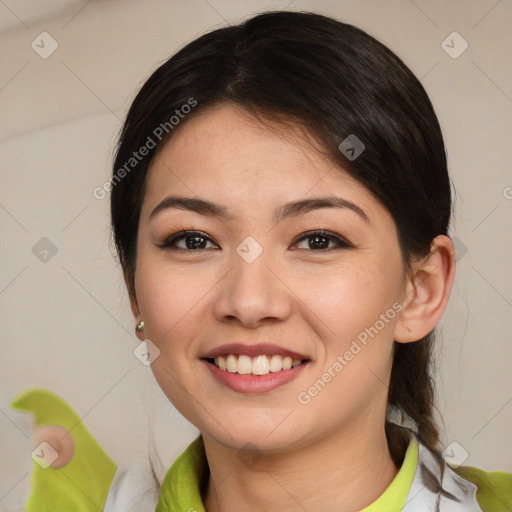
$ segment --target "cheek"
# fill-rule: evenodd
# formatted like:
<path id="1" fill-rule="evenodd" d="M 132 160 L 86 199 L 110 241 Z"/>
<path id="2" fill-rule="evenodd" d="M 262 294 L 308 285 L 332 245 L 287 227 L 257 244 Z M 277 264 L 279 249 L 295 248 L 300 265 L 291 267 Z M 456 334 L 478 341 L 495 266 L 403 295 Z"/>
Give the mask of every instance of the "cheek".
<path id="1" fill-rule="evenodd" d="M 198 372 L 192 371 L 190 367 L 193 347 L 192 341 L 197 337 L 197 330 L 204 321 L 204 313 L 201 312 L 208 288 L 203 280 L 198 278 L 197 273 L 191 275 L 182 269 L 174 268 L 159 258 L 150 257 L 142 250 L 137 265 L 136 280 L 137 294 L 141 316 L 145 321 L 145 335 L 160 349 L 160 355 L 151 363 L 151 369 L 156 381 L 171 403 L 190 421 L 195 425 L 204 428 L 202 415 L 193 407 L 187 389 L 201 390 L 204 386 L 197 380 Z M 201 403 L 207 403 L 208 397 L 195 397 Z"/>
<path id="2" fill-rule="evenodd" d="M 325 280 L 323 291 L 315 296 L 311 293 L 309 306 L 317 312 L 321 322 L 317 319 L 315 325 L 318 327 L 324 353 L 319 352 L 318 366 L 310 384 L 314 388 L 318 379 L 329 384 L 325 386 L 315 399 L 316 406 L 333 416 L 333 421 L 339 421 L 340 417 L 356 415 L 356 411 L 363 411 L 370 402 L 376 407 L 385 402 L 387 393 L 386 382 L 391 369 L 393 341 L 393 329 L 397 316 L 398 300 L 400 296 L 401 265 L 384 265 L 376 259 L 372 264 L 368 258 L 363 266 L 353 265 L 346 271 L 333 272 L 330 280 Z M 341 404 L 336 414 L 332 412 L 332 403 Z"/>
<path id="3" fill-rule="evenodd" d="M 151 258 L 142 253 L 137 264 L 136 281 L 136 286 L 140 312 L 145 321 L 146 327 L 146 335 L 163 351 L 171 348 L 176 349 L 181 340 L 187 340 L 186 329 L 198 323 L 196 316 L 201 313 L 202 301 L 207 300 L 205 296 L 210 286 L 202 279 L 198 279 L 197 273 L 193 275 L 183 271 L 183 268 L 172 268 L 169 263 L 155 258 Z"/>
<path id="4" fill-rule="evenodd" d="M 304 302 L 315 312 L 325 338 L 331 340 L 331 350 L 340 350 L 356 336 L 377 323 L 378 330 L 387 334 L 392 330 L 393 320 L 396 316 L 395 311 L 392 307 L 400 296 L 401 268 L 398 264 L 394 265 L 385 265 L 378 260 L 372 261 L 368 258 L 360 264 L 347 265 L 347 267 L 330 269 L 329 273 L 324 276 L 316 275 L 306 282 L 303 288 L 304 294 Z M 384 315 L 384 325 L 382 325 L 381 315 Z"/>

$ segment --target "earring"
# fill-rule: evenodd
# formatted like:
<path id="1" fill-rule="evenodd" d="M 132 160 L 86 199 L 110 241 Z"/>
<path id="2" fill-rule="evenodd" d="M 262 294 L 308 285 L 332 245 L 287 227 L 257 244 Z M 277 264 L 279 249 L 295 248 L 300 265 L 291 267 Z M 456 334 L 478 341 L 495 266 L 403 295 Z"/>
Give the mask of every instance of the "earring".
<path id="1" fill-rule="evenodd" d="M 144 321 L 140 321 L 140 322 L 137 326 L 137 330 L 139 330 L 139 331 L 143 330 L 144 326 Z"/>

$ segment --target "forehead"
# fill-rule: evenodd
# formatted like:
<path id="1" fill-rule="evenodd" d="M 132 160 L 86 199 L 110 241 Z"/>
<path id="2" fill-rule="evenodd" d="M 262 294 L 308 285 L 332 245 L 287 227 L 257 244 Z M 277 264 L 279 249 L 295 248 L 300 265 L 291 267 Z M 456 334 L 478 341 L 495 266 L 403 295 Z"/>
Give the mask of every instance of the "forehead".
<path id="1" fill-rule="evenodd" d="M 195 113 L 193 118 L 187 120 L 157 152 L 148 172 L 143 210 L 147 216 L 149 209 L 167 195 L 198 196 L 228 205 L 274 209 L 275 205 L 305 197 L 323 195 L 338 195 L 348 200 L 364 205 L 365 210 L 379 210 L 373 214 L 382 213 L 383 208 L 366 188 L 319 150 L 319 145 L 305 130 L 296 125 L 265 125 L 238 106 L 225 104 L 214 108 Z"/>

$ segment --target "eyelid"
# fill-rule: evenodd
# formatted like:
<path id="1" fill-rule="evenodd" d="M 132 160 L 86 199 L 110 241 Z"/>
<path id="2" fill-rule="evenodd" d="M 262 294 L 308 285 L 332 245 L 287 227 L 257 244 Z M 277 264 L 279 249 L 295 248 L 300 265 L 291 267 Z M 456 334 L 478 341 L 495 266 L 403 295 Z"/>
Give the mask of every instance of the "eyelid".
<path id="1" fill-rule="evenodd" d="M 347 239 L 335 233 L 322 229 L 314 229 L 301 234 L 293 243 L 294 245 L 303 240 L 315 236 L 319 236 L 324 237 L 333 241 L 337 244 L 337 247 L 325 250 L 310 250 L 310 252 L 328 252 L 334 249 L 345 249 L 355 247 Z"/>
<path id="2" fill-rule="evenodd" d="M 193 250 L 190 250 L 173 247 L 171 244 L 180 239 L 191 238 L 195 236 L 201 238 L 203 238 L 217 245 L 218 245 L 210 236 L 205 233 L 201 231 L 190 229 L 192 230 L 184 230 L 176 232 L 171 235 L 165 237 L 161 242 L 156 244 L 156 246 L 165 250 L 182 250 L 188 252 L 193 252 Z"/>
<path id="3" fill-rule="evenodd" d="M 335 233 L 322 229 L 315 229 L 302 233 L 293 241 L 292 245 L 295 245 L 305 239 L 317 236 L 324 237 L 332 241 L 336 244 L 336 247 L 328 249 L 323 249 L 315 250 L 311 249 L 307 252 L 317 252 L 315 253 L 329 252 L 333 250 L 354 248 L 354 245 L 345 238 Z M 208 241 L 218 246 L 218 244 L 208 235 L 202 231 L 194 230 L 182 230 L 164 238 L 164 240 L 156 245 L 165 250 L 181 250 L 185 252 L 192 252 L 205 250 L 207 249 L 184 249 L 171 246 L 174 242 L 180 239 L 191 238 L 195 236 L 206 239 Z"/>

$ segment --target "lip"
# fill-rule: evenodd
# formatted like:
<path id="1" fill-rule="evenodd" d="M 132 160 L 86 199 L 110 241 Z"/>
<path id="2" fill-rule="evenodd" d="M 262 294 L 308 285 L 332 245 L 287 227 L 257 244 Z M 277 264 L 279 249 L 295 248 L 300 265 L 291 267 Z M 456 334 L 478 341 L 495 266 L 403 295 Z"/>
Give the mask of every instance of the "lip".
<path id="1" fill-rule="evenodd" d="M 219 382 L 237 392 L 249 394 L 257 394 L 269 392 L 297 378 L 300 374 L 310 363 L 309 361 L 292 368 L 273 373 L 271 372 L 265 375 L 258 376 L 258 375 L 232 373 L 219 368 L 203 358 L 202 362 Z"/>
<path id="2" fill-rule="evenodd" d="M 255 357 L 259 355 L 280 355 L 284 357 L 288 356 L 294 359 L 307 360 L 311 359 L 301 353 L 294 352 L 274 344 L 263 343 L 247 345 L 238 343 L 232 343 L 219 346 L 205 354 L 201 359 L 213 359 L 220 356 L 226 356 L 230 354 L 241 355 L 246 355 L 250 357 Z"/>

